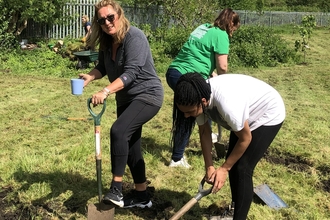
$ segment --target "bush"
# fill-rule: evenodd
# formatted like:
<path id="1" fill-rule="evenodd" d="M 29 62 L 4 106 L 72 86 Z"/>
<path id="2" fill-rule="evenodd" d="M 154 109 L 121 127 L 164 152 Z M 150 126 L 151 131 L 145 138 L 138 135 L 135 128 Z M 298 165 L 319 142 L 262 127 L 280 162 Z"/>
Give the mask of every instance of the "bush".
<path id="1" fill-rule="evenodd" d="M 262 66 L 263 60 L 263 55 L 264 51 L 261 45 L 256 43 L 252 44 L 247 42 L 243 42 L 239 44 L 232 44 L 229 56 L 229 60 L 230 66 L 240 66 L 253 67 L 258 68 L 256 67 Z"/>
<path id="2" fill-rule="evenodd" d="M 13 33 L 9 33 L 7 32 L 9 23 L 8 19 L 5 15 L 8 10 L 5 6 L 0 3 L 0 11 L 2 11 L 1 15 L 0 16 L 0 50 L 2 51 L 14 48 L 15 46 L 18 47 L 18 43 Z"/>
<path id="3" fill-rule="evenodd" d="M 66 58 L 62 58 L 62 56 L 52 51 L 45 45 L 39 45 L 42 47 L 38 47 L 32 50 L 28 50 L 14 49 L 7 53 L 0 55 L 0 69 L 6 70 L 15 74 L 50 75 L 62 77 L 71 75 L 74 71 L 74 62 L 73 62 Z"/>
<path id="4" fill-rule="evenodd" d="M 243 26 L 235 32 L 231 40 L 231 47 L 229 57 L 229 61 L 231 66 L 241 66 L 252 67 L 257 68 L 261 66 L 266 66 L 270 67 L 275 66 L 281 63 L 288 63 L 292 61 L 296 61 L 297 57 L 294 49 L 287 46 L 287 43 L 270 28 L 262 26 Z"/>
<path id="5" fill-rule="evenodd" d="M 188 29 L 183 27 L 176 28 L 172 27 L 167 30 L 164 35 L 164 53 L 168 55 L 173 58 L 176 56 L 182 47 L 182 46 L 187 40 L 189 36 L 192 29 Z"/>

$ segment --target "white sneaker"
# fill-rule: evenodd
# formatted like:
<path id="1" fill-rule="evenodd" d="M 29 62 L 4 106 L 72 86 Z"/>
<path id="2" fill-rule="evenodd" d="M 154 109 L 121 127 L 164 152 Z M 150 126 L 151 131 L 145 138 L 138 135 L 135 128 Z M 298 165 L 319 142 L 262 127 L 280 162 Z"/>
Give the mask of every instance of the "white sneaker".
<path id="1" fill-rule="evenodd" d="M 218 134 L 214 133 L 212 133 L 212 142 L 214 143 L 218 142 Z"/>
<path id="2" fill-rule="evenodd" d="M 183 158 L 180 159 L 182 160 L 180 160 L 176 162 L 175 163 L 172 159 L 169 165 L 169 167 L 180 167 L 189 168 L 191 167 L 186 160 L 184 156 Z"/>
<path id="3" fill-rule="evenodd" d="M 211 220 L 233 220 L 233 217 L 226 217 L 216 216 L 212 216 L 208 219 Z"/>

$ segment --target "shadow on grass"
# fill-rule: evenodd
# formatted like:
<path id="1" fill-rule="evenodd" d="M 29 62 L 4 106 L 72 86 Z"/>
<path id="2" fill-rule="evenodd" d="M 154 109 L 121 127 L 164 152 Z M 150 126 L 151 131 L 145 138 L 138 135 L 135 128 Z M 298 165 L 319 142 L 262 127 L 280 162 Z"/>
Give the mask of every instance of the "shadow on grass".
<path id="1" fill-rule="evenodd" d="M 143 149 L 156 156 L 157 157 L 159 157 L 161 162 L 166 166 L 170 164 L 172 152 L 173 150 L 171 146 L 170 145 L 170 141 L 169 139 L 168 145 L 161 145 L 156 142 L 154 138 L 143 137 L 141 141 Z M 186 154 L 190 154 L 198 156 L 203 157 L 201 148 L 196 141 L 197 140 L 190 140 L 189 145 L 185 148 L 185 152 Z M 162 151 L 168 151 L 170 155 L 166 158 L 162 155 Z M 148 163 L 146 166 L 148 167 Z"/>
<path id="2" fill-rule="evenodd" d="M 40 172 L 29 172 L 19 168 L 12 176 L 21 187 L 15 190 L 15 196 L 18 201 L 15 206 L 19 208 L 28 206 L 30 216 L 40 216 L 40 210 L 42 210 L 43 216 L 55 216 L 59 219 L 74 219 L 79 215 L 87 216 L 87 207 L 91 200 L 96 198 L 98 194 L 96 177 L 87 178 L 76 172 L 65 172 L 57 171 L 48 173 Z M 154 187 L 148 186 L 148 191 L 151 196 L 153 204 L 152 208 L 139 209 L 141 208 L 125 209 L 116 208 L 115 212 L 119 215 L 130 216 L 133 214 L 144 219 L 168 219 L 178 211 L 182 207 L 173 207 L 173 204 L 182 206 L 191 199 L 194 198 L 189 193 L 173 191 L 163 189 L 155 190 Z M 161 145 L 157 144 L 155 139 L 143 137 L 141 144 L 142 148 L 160 159 L 167 166 L 171 158 L 164 158 L 161 152 L 165 150 L 172 153 L 172 148 L 168 145 Z M 189 219 L 202 219 L 203 213 L 197 202 L 185 215 Z M 34 194 L 29 196 L 37 199 L 22 203 L 19 199 L 19 192 L 23 194 L 27 191 L 34 193 L 44 190 L 45 187 L 48 193 L 43 193 L 39 195 Z M 124 194 L 133 188 L 133 184 L 123 183 L 123 190 Z M 103 182 L 103 194 L 108 190 Z M 199 150 L 195 149 L 198 155 Z"/>
<path id="3" fill-rule="evenodd" d="M 29 173 L 19 169 L 14 175 L 15 180 L 23 185 L 15 192 L 27 191 L 30 187 L 37 187 L 41 184 L 48 184 L 50 188 L 50 193 L 32 201 L 30 206 L 24 217 L 21 219 L 29 219 L 32 217 L 40 216 L 44 217 L 51 214 L 59 219 L 76 219 L 71 216 L 77 213 L 86 216 L 87 212 L 86 208 L 89 199 L 97 196 L 97 187 L 96 180 L 91 180 L 84 177 L 77 173 L 60 172 L 46 173 L 39 172 Z M 177 200 L 182 202 L 175 202 L 183 205 L 194 197 L 186 192 L 178 192 L 167 190 L 155 190 L 154 187 L 148 186 L 147 190 L 151 197 L 153 204 L 151 208 L 140 209 L 140 208 L 123 209 L 117 208 L 115 210 L 115 214 L 126 216 L 126 214 L 129 216 L 133 214 L 146 220 L 151 219 L 168 219 L 176 213 L 182 207 L 173 207 L 172 201 Z M 204 211 L 200 208 L 198 203 L 197 203 L 186 212 L 187 218 L 197 220 L 202 218 L 201 211 Z M 123 192 L 125 193 L 133 188 L 133 184 L 126 184 L 123 185 Z M 63 194 L 67 193 L 70 192 L 71 196 L 63 202 Z M 19 202 L 18 202 L 14 205 L 19 208 L 27 206 Z"/>
<path id="4" fill-rule="evenodd" d="M 25 191 L 32 187 L 39 187 L 36 185 L 44 184 L 48 184 L 50 188 L 50 193 L 30 202 L 34 207 L 41 207 L 48 212 L 65 219 L 67 215 L 77 212 L 84 215 L 86 214 L 86 209 L 87 203 L 89 199 L 95 197 L 97 194 L 97 185 L 96 180 L 87 179 L 78 173 L 64 172 L 59 171 L 50 173 L 45 173 L 39 172 L 29 173 L 22 170 L 19 170 L 13 175 L 16 181 L 22 184 L 18 191 Z M 63 202 L 63 199 L 61 199 L 65 193 L 69 193 L 72 195 Z M 38 195 L 34 195 L 34 197 L 38 197 Z M 95 190 L 88 190 L 93 189 Z"/>
<path id="5" fill-rule="evenodd" d="M 177 212 L 187 203 L 194 197 L 186 192 L 177 192 L 169 190 L 163 189 L 159 190 L 155 190 L 155 188 L 149 186 L 147 189 L 149 194 L 150 194 L 153 205 L 151 208 L 147 208 L 141 209 L 140 208 L 122 209 L 117 208 L 115 213 L 125 216 L 129 213 L 133 213 L 134 215 L 139 217 L 145 220 L 151 220 L 160 219 L 162 220 L 169 219 Z M 204 211 L 200 207 L 198 203 L 196 203 L 183 215 L 185 219 L 198 220 L 202 219 L 202 216 L 201 211 Z M 176 201 L 175 204 L 179 204 L 182 206 L 174 206 L 172 201 Z"/>

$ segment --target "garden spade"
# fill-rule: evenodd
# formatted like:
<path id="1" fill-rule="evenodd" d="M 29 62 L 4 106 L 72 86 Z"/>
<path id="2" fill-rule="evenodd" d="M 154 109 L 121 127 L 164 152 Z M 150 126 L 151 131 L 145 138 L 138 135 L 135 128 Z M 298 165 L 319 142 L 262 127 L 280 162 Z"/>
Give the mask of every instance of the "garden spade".
<path id="1" fill-rule="evenodd" d="M 208 189 L 204 189 L 205 179 L 206 178 L 203 178 L 199 185 L 198 192 L 195 196 L 194 198 L 193 198 L 188 202 L 176 213 L 169 219 L 172 220 L 176 220 L 183 216 L 187 211 L 203 197 L 211 193 L 213 186 L 212 187 Z"/>
<path id="2" fill-rule="evenodd" d="M 283 208 L 287 208 L 288 206 L 270 187 L 266 184 L 262 184 L 255 187 L 254 188 L 254 193 L 267 205 L 271 208 L 278 210 L 279 209 Z"/>
<path id="3" fill-rule="evenodd" d="M 94 113 L 90 106 L 91 104 L 91 99 L 90 97 L 87 101 L 87 105 L 88 109 L 94 120 L 95 142 L 95 151 L 96 167 L 96 171 L 98 190 L 98 204 L 89 204 L 88 207 L 87 219 L 90 220 L 110 220 L 114 219 L 114 212 L 115 208 L 111 205 L 105 204 L 102 201 L 102 183 L 101 176 L 102 168 L 101 164 L 102 160 L 101 149 L 101 139 L 100 141 L 101 129 L 100 123 L 101 121 L 101 117 L 105 110 L 106 106 L 106 101 L 104 100 L 103 106 L 101 110 L 98 114 Z"/>

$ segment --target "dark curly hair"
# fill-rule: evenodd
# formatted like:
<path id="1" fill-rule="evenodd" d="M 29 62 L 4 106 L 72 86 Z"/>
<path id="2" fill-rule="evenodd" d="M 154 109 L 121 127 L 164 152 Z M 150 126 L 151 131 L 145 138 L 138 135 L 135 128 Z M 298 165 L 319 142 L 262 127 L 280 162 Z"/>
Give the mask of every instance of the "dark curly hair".
<path id="1" fill-rule="evenodd" d="M 193 117 L 186 118 L 183 113 L 178 109 L 177 105 L 192 106 L 202 106 L 203 111 L 205 107 L 202 103 L 202 98 L 204 98 L 208 101 L 211 95 L 211 88 L 209 83 L 198 73 L 188 73 L 181 76 L 178 81 L 175 88 L 174 93 L 173 118 L 172 127 L 172 131 L 171 144 L 172 146 L 174 142 L 174 138 L 177 138 L 178 143 L 175 144 L 181 144 L 188 132 L 189 138 L 195 125 L 195 118 Z"/>

